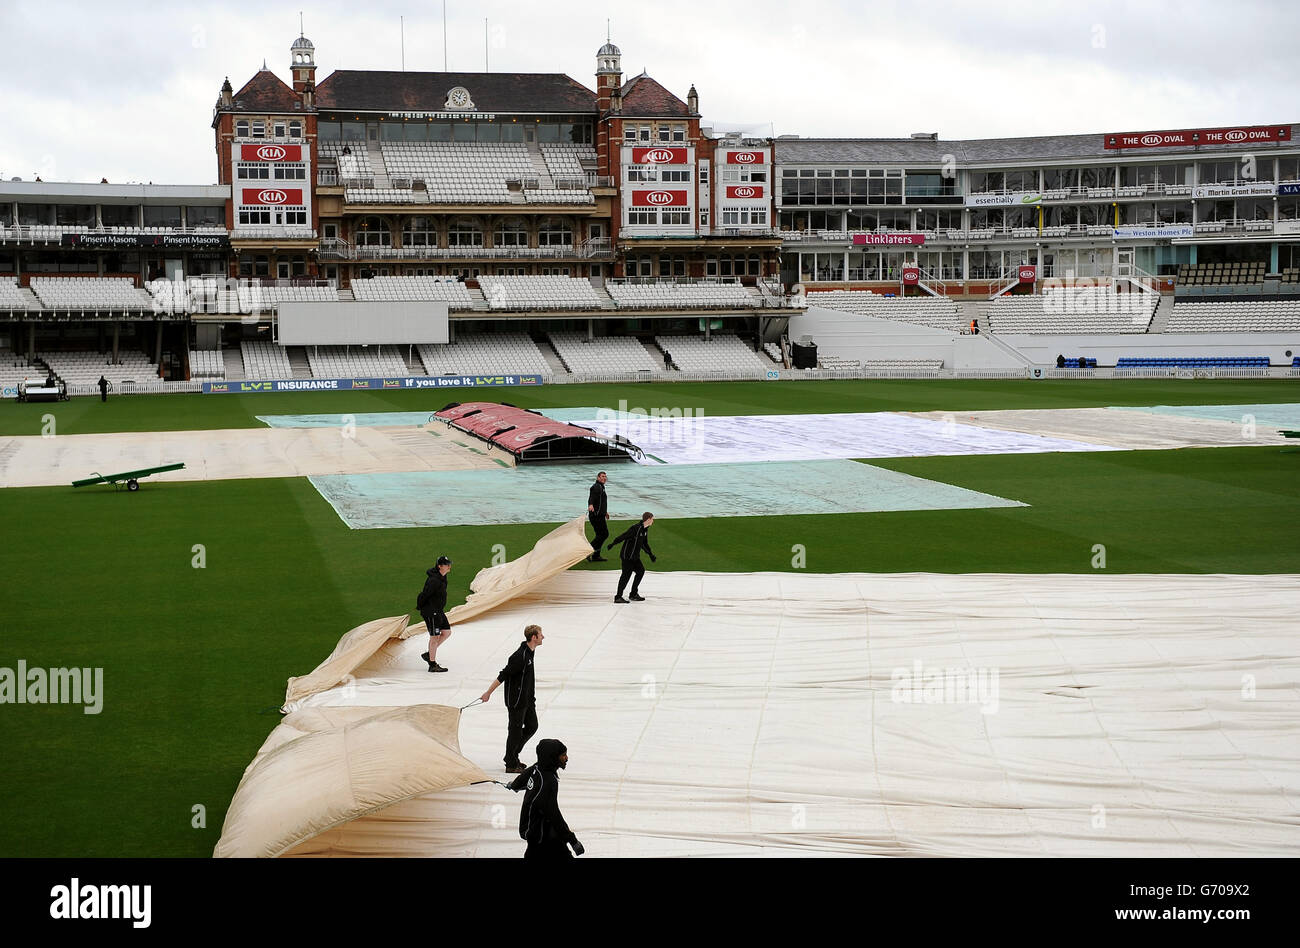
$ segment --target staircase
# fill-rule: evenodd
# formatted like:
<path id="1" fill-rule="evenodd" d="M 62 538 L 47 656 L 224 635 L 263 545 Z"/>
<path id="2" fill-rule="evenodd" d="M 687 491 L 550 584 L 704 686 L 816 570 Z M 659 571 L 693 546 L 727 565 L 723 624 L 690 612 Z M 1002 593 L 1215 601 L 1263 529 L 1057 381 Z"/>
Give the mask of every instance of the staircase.
<path id="1" fill-rule="evenodd" d="M 226 348 L 222 352 L 224 367 L 224 377 L 228 380 L 244 380 L 246 376 L 241 350 L 237 348 Z"/>
<path id="2" fill-rule="evenodd" d="M 467 286 L 467 292 L 471 300 L 471 308 L 475 311 L 489 311 L 489 306 L 487 300 L 480 288 Z"/>
<path id="3" fill-rule="evenodd" d="M 32 290 L 28 287 L 18 286 L 18 295 L 23 299 L 29 310 L 38 310 L 43 308 L 41 303 Z"/>
<path id="4" fill-rule="evenodd" d="M 422 376 L 426 376 L 428 372 L 422 361 L 417 347 L 409 344 L 403 351 L 399 345 L 399 350 L 401 350 L 404 363 L 409 373 L 413 375 Z"/>
<path id="5" fill-rule="evenodd" d="M 383 158 L 382 151 L 378 142 L 367 141 L 366 146 L 370 164 L 374 172 L 374 188 L 391 188 L 391 182 Z"/>
<path id="6" fill-rule="evenodd" d="M 1145 331 L 1149 333 L 1164 333 L 1171 315 L 1174 299 L 1172 295 L 1166 296 L 1162 295 L 1153 316 L 1151 323 Z"/>
<path id="7" fill-rule="evenodd" d="M 552 376 L 569 375 L 569 371 L 548 338 L 536 345 L 548 365 L 548 369 Z"/>
<path id="8" fill-rule="evenodd" d="M 1025 356 L 1018 350 L 999 339 L 995 333 L 985 331 L 981 329 L 980 338 L 988 339 L 987 341 L 1011 356 L 1020 363 L 1028 368 L 1032 368 L 1034 364 L 1029 358 Z"/>
<path id="9" fill-rule="evenodd" d="M 657 367 L 663 366 L 664 352 L 656 343 L 653 337 L 642 337 L 640 341 L 650 356 L 654 365 Z M 665 367 L 663 371 L 667 372 L 676 370 Z"/>
<path id="10" fill-rule="evenodd" d="M 531 165 L 538 180 L 539 188 L 546 189 L 554 189 L 554 183 L 538 143 L 532 141 L 527 145 Z"/>
<path id="11" fill-rule="evenodd" d="M 294 379 L 309 379 L 313 377 L 305 351 L 305 347 L 299 346 L 287 347 L 287 354 L 292 371 Z"/>
<path id="12" fill-rule="evenodd" d="M 352 290 L 350 288 L 346 289 L 339 288 L 337 291 L 339 301 L 344 302 L 348 302 L 355 301 L 355 297 Z"/>
<path id="13" fill-rule="evenodd" d="M 592 284 L 594 292 L 598 298 L 601 309 L 606 310 L 613 310 L 617 309 L 617 304 L 604 286 L 602 280 L 600 285 Z"/>

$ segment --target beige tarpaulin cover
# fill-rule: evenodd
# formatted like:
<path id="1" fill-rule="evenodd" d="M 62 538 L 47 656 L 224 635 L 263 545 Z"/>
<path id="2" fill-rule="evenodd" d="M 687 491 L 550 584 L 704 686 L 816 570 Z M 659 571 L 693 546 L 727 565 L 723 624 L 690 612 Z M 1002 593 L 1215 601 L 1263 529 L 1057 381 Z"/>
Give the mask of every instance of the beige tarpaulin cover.
<path id="1" fill-rule="evenodd" d="M 285 701 L 285 710 L 290 710 L 291 703 L 309 695 L 332 687 L 344 681 L 350 672 L 376 651 L 390 638 L 404 639 L 415 633 L 408 627 L 409 615 L 373 620 L 353 629 L 342 637 L 329 657 L 308 675 L 289 678 Z M 422 622 L 418 628 L 423 631 Z"/>
<path id="2" fill-rule="evenodd" d="M 214 855 L 218 857 L 272 857 L 282 855 L 328 830 L 345 827 L 393 804 L 422 795 L 491 779 L 461 755 L 457 738 L 459 711 L 453 707 L 416 705 L 391 709 L 361 708 L 300 711 L 285 718 L 270 736 L 244 774 L 231 803 Z"/>
<path id="3" fill-rule="evenodd" d="M 1300 576 L 1151 575 L 859 574 L 649 572 L 642 585 L 646 603 L 614 604 L 617 569 L 564 572 L 474 621 L 472 634 L 452 638 L 439 658 L 451 672 L 430 676 L 418 656 L 424 641 L 390 639 L 341 685 L 303 700 L 308 708 L 441 704 L 462 708 L 484 692 L 533 621 L 547 632 L 536 659 L 539 730 L 521 757 L 529 764 L 538 738 L 559 738 L 570 748 L 558 800 L 588 856 L 862 855 L 1288 856 L 1300 852 L 1300 651 L 1296 631 Z M 525 848 L 516 831 L 520 796 L 488 784 L 414 796 L 322 837 L 337 854 L 519 857 Z M 464 711 L 458 731 L 463 754 L 499 779 L 508 717 L 499 691 L 489 703 Z"/>

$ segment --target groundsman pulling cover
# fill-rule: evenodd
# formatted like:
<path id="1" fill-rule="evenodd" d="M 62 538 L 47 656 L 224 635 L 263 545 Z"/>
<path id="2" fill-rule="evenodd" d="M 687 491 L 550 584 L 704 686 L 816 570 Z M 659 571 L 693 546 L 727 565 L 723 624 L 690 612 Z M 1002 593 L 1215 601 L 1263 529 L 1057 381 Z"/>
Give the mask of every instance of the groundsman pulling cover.
<path id="1" fill-rule="evenodd" d="M 214 857 L 274 857 L 283 855 L 322 833 L 365 818 L 399 802 L 429 793 L 491 780 L 489 776 L 461 755 L 457 736 L 460 710 L 440 705 L 415 705 L 397 708 L 336 708 L 303 710 L 287 716 L 272 733 L 243 775 L 227 813 Z M 330 855 L 328 851 L 313 850 L 312 855 Z"/>

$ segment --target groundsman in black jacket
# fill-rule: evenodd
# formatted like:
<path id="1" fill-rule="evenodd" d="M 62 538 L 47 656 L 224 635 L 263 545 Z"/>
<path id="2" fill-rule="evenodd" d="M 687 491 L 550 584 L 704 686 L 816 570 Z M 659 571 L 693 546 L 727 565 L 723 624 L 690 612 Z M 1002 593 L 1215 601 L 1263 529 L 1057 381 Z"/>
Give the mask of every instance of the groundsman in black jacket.
<path id="1" fill-rule="evenodd" d="M 645 572 L 645 568 L 640 559 L 640 553 L 643 549 L 655 562 L 657 558 L 653 553 L 648 542 L 648 532 L 654 521 L 654 514 L 646 511 L 640 522 L 630 527 L 611 542 L 607 548 L 611 549 L 621 543 L 622 547 L 620 557 L 622 567 L 617 591 L 614 601 L 622 604 L 629 600 L 623 598 L 623 592 L 629 578 L 634 576 L 630 594 L 630 601 L 644 601 L 644 597 L 639 595 L 639 584 Z"/>
<path id="2" fill-rule="evenodd" d="M 521 806 L 519 834 L 528 844 L 524 859 L 572 859 L 568 847 L 572 847 L 574 855 L 582 855 L 585 850 L 569 827 L 558 807 L 558 770 L 564 768 L 568 763 L 567 747 L 557 739 L 542 739 L 537 746 L 537 763 L 520 774 L 510 785 L 511 791 L 526 791 Z"/>
<path id="3" fill-rule="evenodd" d="M 485 704 L 489 702 L 492 694 L 500 684 L 505 684 L 505 701 L 508 713 L 508 730 L 504 762 L 507 773 L 522 773 L 525 769 L 518 758 L 521 750 L 538 729 L 535 698 L 534 653 L 544 640 L 541 627 L 533 624 L 524 629 L 524 640 L 480 699 Z"/>

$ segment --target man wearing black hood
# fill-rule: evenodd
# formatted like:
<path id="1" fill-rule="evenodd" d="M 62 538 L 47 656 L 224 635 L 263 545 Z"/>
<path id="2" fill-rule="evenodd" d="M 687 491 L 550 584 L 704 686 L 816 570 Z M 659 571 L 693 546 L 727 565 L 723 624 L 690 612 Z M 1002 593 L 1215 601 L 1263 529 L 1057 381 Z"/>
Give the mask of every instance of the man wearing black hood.
<path id="1" fill-rule="evenodd" d="M 452 562 L 446 555 L 438 557 L 435 567 L 428 570 L 425 586 L 417 598 L 417 609 L 424 621 L 430 637 L 428 651 L 420 655 L 427 663 L 429 672 L 445 672 L 449 670 L 436 662 L 437 648 L 451 636 L 451 625 L 445 614 L 447 595 L 447 574 L 450 570 Z"/>
<path id="2" fill-rule="evenodd" d="M 558 807 L 558 770 L 566 767 L 568 759 L 567 747 L 556 739 L 542 739 L 537 746 L 537 763 L 520 774 L 510 785 L 511 791 L 525 791 L 521 809 L 519 833 L 528 844 L 524 859 L 572 859 L 568 847 L 572 847 L 574 855 L 582 855 L 585 849 L 569 828 Z"/>

